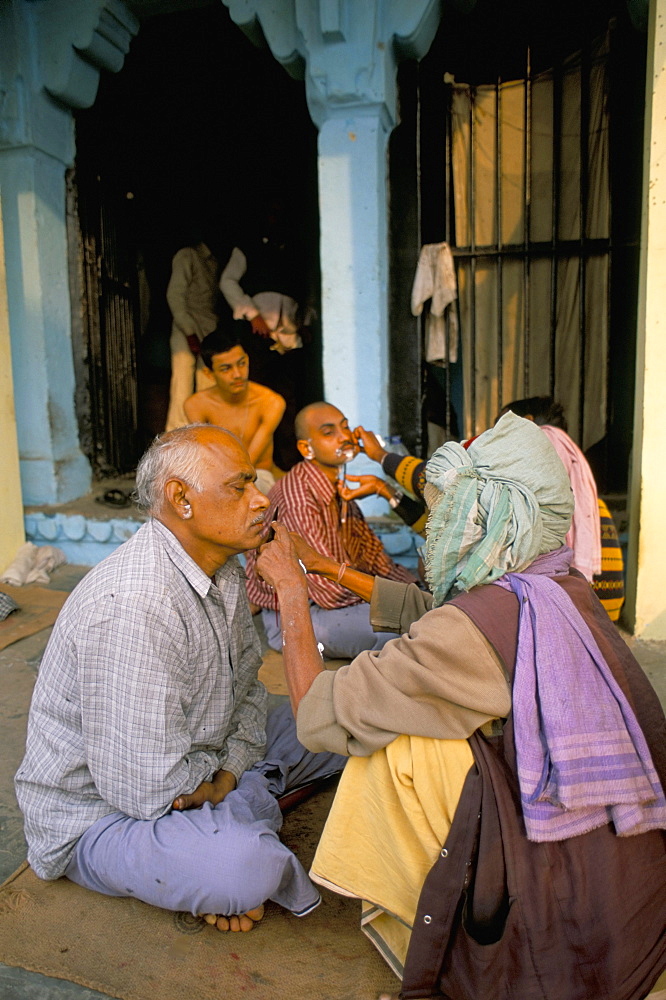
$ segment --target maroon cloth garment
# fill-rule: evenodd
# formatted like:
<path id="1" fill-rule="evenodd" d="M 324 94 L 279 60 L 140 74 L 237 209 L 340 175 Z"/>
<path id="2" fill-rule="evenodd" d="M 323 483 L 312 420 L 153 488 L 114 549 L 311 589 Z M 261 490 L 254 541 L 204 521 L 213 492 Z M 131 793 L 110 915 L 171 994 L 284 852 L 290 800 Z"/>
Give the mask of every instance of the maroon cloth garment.
<path id="1" fill-rule="evenodd" d="M 666 965 L 666 835 L 660 830 L 620 839 L 609 825 L 563 842 L 534 843 L 526 840 L 515 767 L 512 717 L 508 717 L 501 737 L 486 739 L 479 730 L 469 739 L 476 763 L 468 775 L 446 844 L 424 883 L 405 966 L 401 998 L 443 997 L 449 1000 L 638 1000 L 646 996 Z M 644 674 L 584 579 L 574 571 L 568 578 L 558 578 L 590 628 L 617 681 L 633 707 L 645 735 L 663 785 L 666 781 L 666 722 L 658 700 Z M 518 604 L 515 595 L 488 584 L 452 600 L 488 638 L 512 676 L 517 642 Z"/>

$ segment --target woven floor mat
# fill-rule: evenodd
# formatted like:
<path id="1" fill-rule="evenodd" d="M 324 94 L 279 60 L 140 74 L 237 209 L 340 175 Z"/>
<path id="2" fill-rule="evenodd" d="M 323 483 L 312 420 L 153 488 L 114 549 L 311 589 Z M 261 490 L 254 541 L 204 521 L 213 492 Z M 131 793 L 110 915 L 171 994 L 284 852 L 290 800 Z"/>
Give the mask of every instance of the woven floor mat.
<path id="1" fill-rule="evenodd" d="M 49 883 L 39 880 L 25 864 L 0 887 L 0 962 L 80 984 L 124 1000 L 230 1000 L 242 997 L 265 1000 L 372 1000 L 382 991 L 396 992 L 400 985 L 359 928 L 360 903 L 324 891 L 324 901 L 312 915 L 299 919 L 273 904 L 267 904 L 265 917 L 249 934 L 222 934 L 191 915 L 161 910 L 132 899 L 106 897 L 84 889 L 64 879 Z M 319 793 L 286 816 L 282 834 L 284 842 L 295 851 L 307 870 L 334 793 L 332 789 Z"/>
<path id="2" fill-rule="evenodd" d="M 69 593 L 34 585 L 16 587 L 2 583 L 0 587 L 1 592 L 8 594 L 19 606 L 19 610 L 12 613 L 0 624 L 0 650 L 53 624 Z"/>

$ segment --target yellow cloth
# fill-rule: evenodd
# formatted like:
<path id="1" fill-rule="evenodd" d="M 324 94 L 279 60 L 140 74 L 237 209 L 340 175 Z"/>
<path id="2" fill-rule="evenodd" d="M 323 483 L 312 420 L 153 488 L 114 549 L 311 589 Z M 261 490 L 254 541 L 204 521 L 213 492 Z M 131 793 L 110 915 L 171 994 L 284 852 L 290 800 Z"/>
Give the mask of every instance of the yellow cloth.
<path id="1" fill-rule="evenodd" d="M 309 874 L 314 881 L 342 894 L 362 898 L 362 927 L 397 975 L 401 977 L 421 888 L 447 837 L 467 773 L 473 762 L 473 756 L 467 740 L 443 740 L 401 735 L 385 748 L 367 757 L 352 757 L 347 763 Z"/>
<path id="2" fill-rule="evenodd" d="M 624 589 L 624 572 L 623 555 L 616 527 L 613 518 L 604 501 L 598 497 L 598 503 L 601 531 L 601 573 L 592 579 L 592 587 L 612 621 L 618 621 L 625 598 Z"/>

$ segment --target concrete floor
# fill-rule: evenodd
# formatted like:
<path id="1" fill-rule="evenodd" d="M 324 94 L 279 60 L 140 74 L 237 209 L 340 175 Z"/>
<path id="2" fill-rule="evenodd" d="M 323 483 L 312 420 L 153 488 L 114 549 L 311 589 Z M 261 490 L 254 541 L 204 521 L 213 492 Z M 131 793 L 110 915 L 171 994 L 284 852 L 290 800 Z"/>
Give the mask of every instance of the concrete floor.
<path id="1" fill-rule="evenodd" d="M 22 818 L 15 800 L 13 788 L 13 776 L 22 758 L 30 696 L 40 661 L 51 631 L 50 627 L 0 650 L 0 762 L 0 883 L 10 876 L 25 858 L 26 847 L 23 835 Z M 0 1000 L 92 1000 L 106 995 L 71 983 L 0 964 Z M 60 590 L 71 590 L 88 569 L 84 567 L 64 566 L 54 572 L 50 586 Z"/>
<path id="2" fill-rule="evenodd" d="M 31 693 L 40 660 L 51 630 L 46 628 L 40 632 L 13 644 L 0 652 L 0 882 L 4 881 L 26 858 L 21 816 L 14 797 L 13 776 L 23 755 L 26 722 Z M 0 964 L 0 1000 L 92 1000 L 106 995 L 62 980 L 53 979 Z M 657 691 L 662 703 L 666 708 L 666 642 L 643 642 L 624 634 L 625 638 Z M 66 565 L 55 571 L 50 584 L 54 589 L 71 590 L 86 572 L 86 568 Z"/>

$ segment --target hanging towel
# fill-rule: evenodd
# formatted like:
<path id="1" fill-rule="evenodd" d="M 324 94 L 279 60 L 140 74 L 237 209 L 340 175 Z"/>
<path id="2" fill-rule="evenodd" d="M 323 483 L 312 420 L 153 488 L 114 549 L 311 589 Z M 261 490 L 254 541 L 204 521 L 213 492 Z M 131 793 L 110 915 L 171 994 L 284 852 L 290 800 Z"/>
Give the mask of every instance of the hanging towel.
<path id="1" fill-rule="evenodd" d="M 457 361 L 458 351 L 458 324 L 456 308 L 453 304 L 457 298 L 457 284 L 453 258 L 449 245 L 445 242 L 435 244 L 427 244 L 421 247 L 412 290 L 411 309 L 414 316 L 421 315 L 425 303 L 430 299 L 430 308 L 426 318 L 426 341 L 425 354 L 427 362 L 443 364 Z"/>

